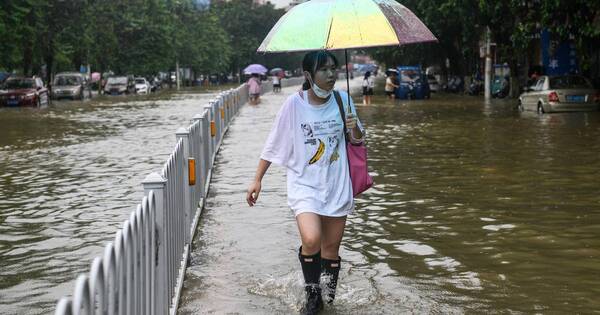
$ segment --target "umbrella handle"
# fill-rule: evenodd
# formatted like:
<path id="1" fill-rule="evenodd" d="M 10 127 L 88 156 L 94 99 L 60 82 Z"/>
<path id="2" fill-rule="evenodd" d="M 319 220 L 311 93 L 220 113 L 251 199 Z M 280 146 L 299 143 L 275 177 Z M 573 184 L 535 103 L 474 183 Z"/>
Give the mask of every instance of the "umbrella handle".
<path id="1" fill-rule="evenodd" d="M 348 58 L 347 49 L 344 49 L 345 55 L 345 60 L 346 76 L 347 86 L 348 108 L 348 112 L 351 113 L 350 100 L 350 96 L 349 79 L 349 75 L 348 62 Z"/>

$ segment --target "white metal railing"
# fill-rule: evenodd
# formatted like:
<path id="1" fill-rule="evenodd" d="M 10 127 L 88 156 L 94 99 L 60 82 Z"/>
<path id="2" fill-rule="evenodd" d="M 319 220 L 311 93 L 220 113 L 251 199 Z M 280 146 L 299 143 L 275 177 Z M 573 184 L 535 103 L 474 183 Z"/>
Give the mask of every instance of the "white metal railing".
<path id="1" fill-rule="evenodd" d="M 89 273 L 80 275 L 77 279 L 72 298 L 64 297 L 58 300 L 55 315 L 80 314 L 160 315 L 176 313 L 189 255 L 190 247 L 209 187 L 213 163 L 222 139 L 230 123 L 240 109 L 248 100 L 248 88 L 245 83 L 237 88 L 222 92 L 205 106 L 202 113 L 194 116 L 191 125 L 176 131 L 176 146 L 159 173 L 151 173 L 142 182 L 145 196 L 123 225 L 122 229 L 116 232 L 114 241 L 106 245 L 103 256 L 94 258 Z M 298 85 L 304 82 L 302 78 L 282 79 L 282 86 Z M 263 84 L 263 93 L 271 91 L 272 85 Z"/>

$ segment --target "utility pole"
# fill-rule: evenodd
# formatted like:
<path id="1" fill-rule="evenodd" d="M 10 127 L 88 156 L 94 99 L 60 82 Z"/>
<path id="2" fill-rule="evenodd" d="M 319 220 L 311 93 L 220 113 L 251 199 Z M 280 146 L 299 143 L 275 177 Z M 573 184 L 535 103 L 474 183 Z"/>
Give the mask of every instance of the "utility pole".
<path id="1" fill-rule="evenodd" d="M 490 38 L 491 36 L 489 27 L 487 27 L 486 30 L 485 64 L 485 79 L 484 83 L 485 85 L 484 90 L 485 100 L 488 101 L 491 99 L 491 82 L 492 62 L 491 57 Z"/>
<path id="2" fill-rule="evenodd" d="M 176 64 L 176 86 L 177 90 L 180 90 L 180 76 L 179 63 L 177 59 Z"/>

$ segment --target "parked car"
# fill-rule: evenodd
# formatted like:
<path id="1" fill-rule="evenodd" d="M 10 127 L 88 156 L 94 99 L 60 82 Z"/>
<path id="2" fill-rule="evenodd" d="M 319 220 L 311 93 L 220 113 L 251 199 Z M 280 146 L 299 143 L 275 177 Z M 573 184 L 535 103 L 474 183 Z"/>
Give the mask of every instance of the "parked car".
<path id="1" fill-rule="evenodd" d="M 149 82 L 144 78 L 142 77 L 139 77 L 135 78 L 135 88 L 136 94 L 148 94 L 150 91 L 151 90 Z"/>
<path id="2" fill-rule="evenodd" d="M 86 97 L 91 97 L 91 89 L 87 79 L 83 74 L 75 72 L 62 72 L 64 73 L 59 73 L 55 76 L 51 91 L 51 97 L 54 99 L 66 98 L 83 100 Z"/>
<path id="3" fill-rule="evenodd" d="M 431 91 L 425 75 L 421 68 L 416 66 L 399 66 L 397 69 L 399 73 L 399 86 L 396 90 L 396 99 L 419 99 L 430 98 Z"/>
<path id="4" fill-rule="evenodd" d="M 43 82 L 40 78 L 10 77 L 4 82 L 0 91 L 0 105 L 5 106 L 33 106 L 40 107 L 50 105 L 48 89 L 44 86 Z"/>
<path id="5" fill-rule="evenodd" d="M 110 95 L 117 95 L 135 93 L 135 86 L 132 79 L 127 76 L 114 76 L 108 78 L 104 87 L 104 93 Z"/>
<path id="6" fill-rule="evenodd" d="M 430 74 L 428 75 L 427 76 L 427 81 L 431 92 L 439 92 L 440 90 L 440 86 L 435 76 L 431 74 Z"/>
<path id="7" fill-rule="evenodd" d="M 535 85 L 527 88 L 519 97 L 519 108 L 522 110 L 532 110 L 541 113 L 571 111 L 577 111 L 600 110 L 600 96 L 599 91 L 594 88 L 589 80 L 582 76 L 576 75 L 566 75 L 562 76 L 540 76 Z"/>

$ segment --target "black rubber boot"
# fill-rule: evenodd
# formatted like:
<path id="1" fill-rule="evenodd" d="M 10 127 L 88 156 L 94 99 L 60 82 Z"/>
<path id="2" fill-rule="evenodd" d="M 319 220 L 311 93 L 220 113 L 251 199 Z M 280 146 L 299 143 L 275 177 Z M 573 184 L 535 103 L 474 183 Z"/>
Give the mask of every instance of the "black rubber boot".
<path id="1" fill-rule="evenodd" d="M 302 247 L 299 248 L 299 257 L 305 281 L 306 303 L 302 309 L 300 314 L 307 315 L 314 315 L 319 313 L 319 311 L 323 309 L 323 303 L 321 293 L 321 289 L 319 285 L 321 269 L 321 261 L 320 252 L 309 256 L 302 255 Z"/>
<path id="2" fill-rule="evenodd" d="M 336 260 L 332 260 L 321 258 L 322 269 L 322 273 L 326 276 L 327 281 L 326 283 L 327 293 L 326 291 L 327 296 L 326 300 L 328 304 L 332 303 L 334 299 L 341 265 L 341 256 Z"/>

